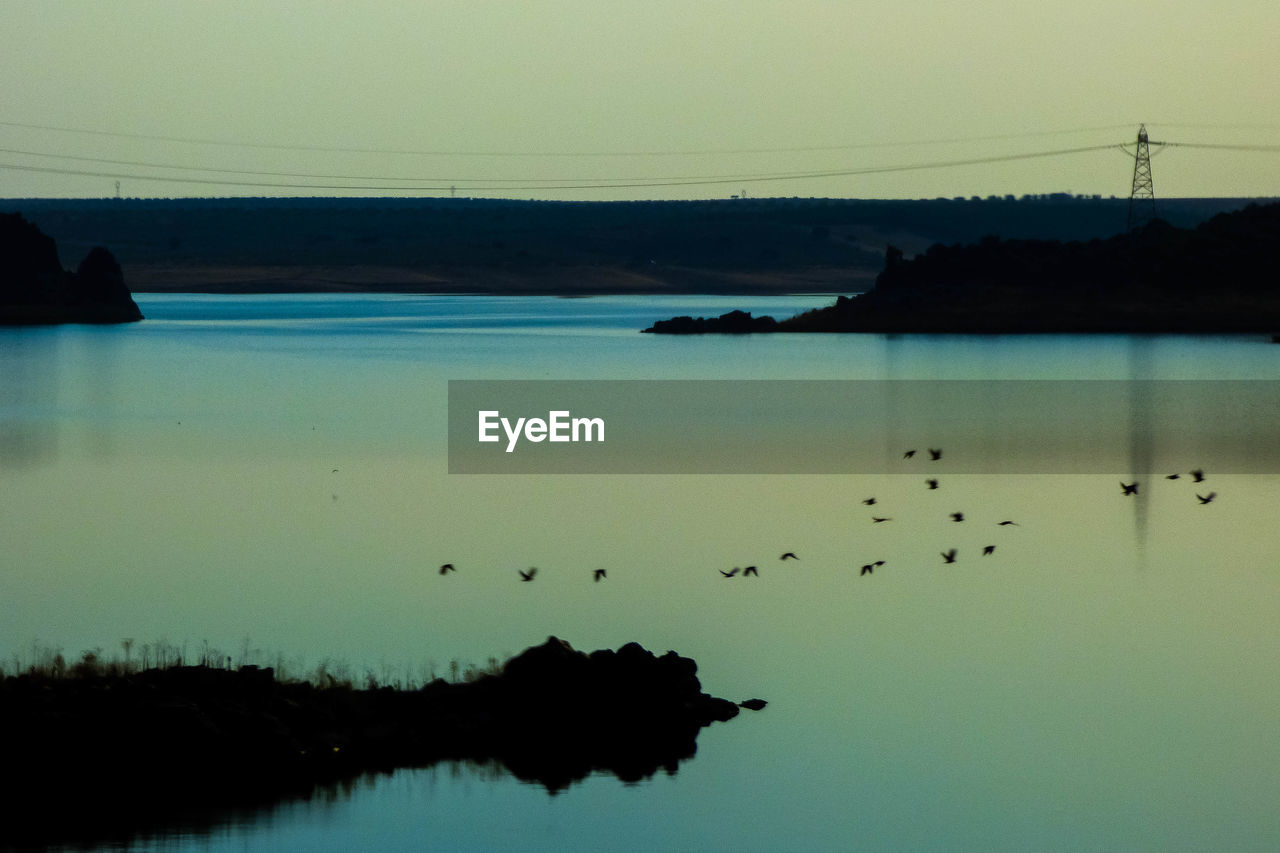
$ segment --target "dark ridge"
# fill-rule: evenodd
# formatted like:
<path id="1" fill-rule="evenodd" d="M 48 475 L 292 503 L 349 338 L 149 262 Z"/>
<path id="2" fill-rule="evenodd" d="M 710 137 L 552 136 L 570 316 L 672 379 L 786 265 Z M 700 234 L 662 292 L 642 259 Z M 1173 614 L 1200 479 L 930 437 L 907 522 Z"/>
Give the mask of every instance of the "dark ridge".
<path id="1" fill-rule="evenodd" d="M 111 246 L 135 292 L 456 292 L 582 294 L 615 293 L 854 293 L 871 287 L 889 243 L 915 254 L 933 243 L 968 242 L 996 232 L 1009 238 L 1085 240 L 1110 236 L 1125 226 L 1128 200 L 1056 193 L 1038 196 L 903 200 L 804 198 L 747 198 L 692 201 L 562 202 L 456 198 L 29 199 L 0 202 L 0 209 L 20 209 L 69 254 L 80 256 L 99 243 Z M 1177 226 L 1192 227 L 1214 214 L 1243 207 L 1249 199 L 1161 199 L 1160 214 Z"/>
<path id="2" fill-rule="evenodd" d="M 1273 332 L 1280 327 L 1280 276 L 1277 272 L 1276 247 L 1280 245 L 1280 204 L 1273 203 L 1217 215 L 1193 228 L 1178 228 L 1158 219 L 1133 232 L 1088 241 L 1012 240 L 991 236 L 969 245 L 935 244 L 911 260 L 891 245 L 886 251 L 884 267 L 871 291 L 777 322 L 773 332 L 927 332 L 1002 333 L 1043 332 Z M 738 332 L 713 318 L 690 322 L 660 321 L 645 332 Z"/>
<path id="3" fill-rule="evenodd" d="M 0 325 L 44 325 L 66 323 L 91 323 L 98 324 L 131 322 L 144 319 L 124 282 L 120 266 L 110 251 L 100 246 L 92 247 L 74 273 L 62 269 L 55 241 L 18 213 L 0 214 Z"/>
<path id="4" fill-rule="evenodd" d="M 272 669 L 247 666 L 234 670 L 189 665 L 124 674 L 72 677 L 10 676 L 0 683 L 0 725 L 8 734 L 0 793 L 6 804 L 4 836 L 32 841 L 101 839 L 105 834 L 130 837 L 147 828 L 192 820 L 194 803 L 212 824 L 241 808 L 264 808 L 283 799 L 312 796 L 322 787 L 373 772 L 452 761 L 500 769 L 555 793 L 599 770 L 630 783 L 648 778 L 661 769 L 671 773 L 694 754 L 700 728 L 738 715 L 737 704 L 702 693 L 695 661 L 670 652 L 658 656 L 634 643 L 586 654 L 553 637 L 507 661 L 500 672 L 461 683 L 432 682 L 417 690 L 367 689 L 276 681 Z"/>

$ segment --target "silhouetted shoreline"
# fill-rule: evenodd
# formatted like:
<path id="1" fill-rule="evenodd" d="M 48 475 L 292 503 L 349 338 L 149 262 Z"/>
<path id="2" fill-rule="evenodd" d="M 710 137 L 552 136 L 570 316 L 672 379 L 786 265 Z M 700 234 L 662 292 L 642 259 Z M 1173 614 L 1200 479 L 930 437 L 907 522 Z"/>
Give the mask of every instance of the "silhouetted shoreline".
<path id="1" fill-rule="evenodd" d="M 1109 332 L 1114 333 L 1271 333 L 1280 327 L 1280 280 L 1275 267 L 1275 247 L 1280 244 L 1280 204 L 1269 204 L 1218 215 L 1192 229 L 1180 229 L 1158 220 L 1135 232 L 1084 242 L 987 238 L 971 245 L 935 245 L 910 260 L 892 246 L 886 250 L 885 265 L 871 290 L 852 297 L 840 296 L 833 305 L 780 320 L 734 311 L 715 318 L 678 317 L 656 322 L 644 332 L 676 334 L 782 332 L 979 333 Z"/>
<path id="2" fill-rule="evenodd" d="M 670 773 L 695 753 L 699 729 L 738 715 L 738 704 L 702 693 L 695 662 L 671 652 L 658 656 L 634 643 L 586 654 L 553 637 L 505 662 L 500 672 L 453 684 L 438 679 L 414 691 L 277 681 L 271 668 L 183 666 L 122 674 L 54 678 L 30 674 L 0 680 L 0 723 L 13 739 L 3 766 L 3 792 L 7 804 L 22 804 L 4 831 L 29 838 L 89 836 L 105 825 L 145 824 L 183 815 L 195 803 L 233 808 L 307 795 L 317 787 L 367 773 L 451 761 L 495 766 L 555 793 L 595 771 L 609 772 L 624 781 L 639 781 L 663 769 Z M 64 803 L 74 818 L 30 826 L 23 817 L 48 813 L 49 803 Z"/>

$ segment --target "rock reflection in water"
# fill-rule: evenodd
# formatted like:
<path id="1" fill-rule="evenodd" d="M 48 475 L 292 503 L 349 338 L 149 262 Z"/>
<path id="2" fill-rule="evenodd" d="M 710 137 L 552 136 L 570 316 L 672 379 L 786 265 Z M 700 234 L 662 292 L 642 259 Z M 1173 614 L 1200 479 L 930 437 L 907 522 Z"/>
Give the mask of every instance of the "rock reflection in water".
<path id="1" fill-rule="evenodd" d="M 661 769 L 671 773 L 694 753 L 700 728 L 738 715 L 738 704 L 702 693 L 695 662 L 671 652 L 658 656 L 634 643 L 586 654 L 553 637 L 507 661 L 500 672 L 462 683 L 432 682 L 415 691 L 277 682 L 271 669 L 185 666 L 131 673 L 48 676 L 32 673 L 6 679 L 0 687 L 0 726 L 25 735 L 8 760 L 2 788 L 7 802 L 18 805 L 7 831 L 22 842 L 87 841 L 126 838 L 149 832 L 195 831 L 245 820 L 286 802 L 343 796 L 363 774 L 448 762 L 490 774 L 505 772 L 554 794 L 598 771 L 630 783 L 648 778 Z"/>

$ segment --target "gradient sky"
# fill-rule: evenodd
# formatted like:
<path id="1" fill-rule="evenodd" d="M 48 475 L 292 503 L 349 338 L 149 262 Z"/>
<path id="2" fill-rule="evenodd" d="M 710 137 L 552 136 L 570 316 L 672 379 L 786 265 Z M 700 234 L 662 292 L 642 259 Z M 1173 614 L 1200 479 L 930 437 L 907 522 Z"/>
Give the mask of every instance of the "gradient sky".
<path id="1" fill-rule="evenodd" d="M 806 172 L 843 172 L 1057 151 L 1132 141 L 1142 121 L 1156 140 L 1270 147 L 1260 152 L 1166 147 L 1152 158 L 1156 196 L 1280 196 L 1280 11 L 1273 0 L 1071 3 L 813 0 L 464 0 L 308 2 L 160 0 L 0 0 L 0 75 L 6 92 L 0 118 L 0 197 L 114 195 L 117 177 L 125 196 L 360 195 L 465 195 L 571 199 L 757 196 L 920 197 L 1061 192 L 1127 196 L 1133 162 L 1119 148 L 966 166 L 762 181 L 761 176 Z M 231 181 L 364 187 L 345 189 L 231 185 Z M 676 186 L 620 186 L 687 179 L 719 181 Z M 198 178 L 215 183 L 145 180 L 142 175 Z M 194 167 L 321 177 L 189 171 Z M 14 166 L 96 173 L 85 175 L 22 170 Z M 605 188 L 556 188 L 604 182 Z"/>

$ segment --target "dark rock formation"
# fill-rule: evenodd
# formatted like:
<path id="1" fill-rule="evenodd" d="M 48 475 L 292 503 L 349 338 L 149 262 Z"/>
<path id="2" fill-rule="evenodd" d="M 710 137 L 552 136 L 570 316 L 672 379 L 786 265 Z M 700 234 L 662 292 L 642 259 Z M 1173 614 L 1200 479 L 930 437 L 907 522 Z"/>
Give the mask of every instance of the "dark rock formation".
<path id="1" fill-rule="evenodd" d="M 126 286 L 119 265 L 107 249 L 100 247 L 92 249 L 73 274 L 61 268 L 55 241 L 17 213 L 0 214 L 0 325 L 37 325 L 67 323 L 118 323 L 144 319 Z"/>
<path id="2" fill-rule="evenodd" d="M 671 652 L 657 656 L 634 643 L 586 654 L 553 637 L 509 660 L 500 673 L 461 683 L 432 682 L 417 690 L 320 688 L 306 682 L 277 682 L 271 670 L 245 666 L 236 671 L 193 666 L 109 676 L 46 678 L 24 675 L 0 681 L 0 727 L 9 734 L 0 789 L 10 815 L 35 814 L 45 801 L 74 805 L 90 835 L 108 821 L 125 825 L 130 818 L 173 816 L 194 801 L 233 807 L 307 795 L 315 786 L 365 773 L 453 760 L 500 768 L 555 793 L 595 771 L 606 771 L 627 782 L 644 779 L 663 769 L 670 773 L 694 754 L 700 728 L 738 715 L 737 704 L 702 693 L 695 662 Z"/>
<path id="3" fill-rule="evenodd" d="M 713 318 L 693 318 L 689 316 L 681 316 L 655 322 L 653 326 L 642 330 L 649 333 L 680 334 L 731 333 L 737 334 L 776 331 L 777 323 L 772 316 L 752 317 L 750 312 L 735 310 Z"/>

